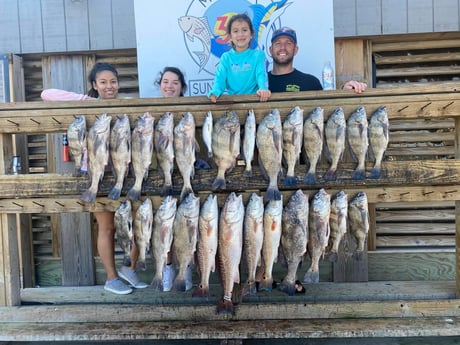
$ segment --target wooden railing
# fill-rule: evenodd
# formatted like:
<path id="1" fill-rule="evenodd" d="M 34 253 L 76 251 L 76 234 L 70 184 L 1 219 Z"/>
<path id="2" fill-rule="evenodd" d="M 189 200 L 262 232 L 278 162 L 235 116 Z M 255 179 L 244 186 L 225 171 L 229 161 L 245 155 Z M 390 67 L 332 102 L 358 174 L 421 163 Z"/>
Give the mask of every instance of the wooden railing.
<path id="1" fill-rule="evenodd" d="M 440 146 L 433 156 L 446 154 L 442 159 L 418 159 L 402 154 L 396 160 L 384 161 L 381 179 L 350 180 L 355 163 L 348 159 L 340 163 L 337 181 L 325 181 L 320 177 L 315 185 L 307 185 L 302 182 L 306 169 L 304 163 L 298 166 L 296 172 L 298 183 L 295 187 L 285 187 L 280 179 L 279 187 L 284 195 L 290 195 L 294 189 L 300 188 L 312 194 L 320 188 L 325 188 L 332 194 L 341 189 L 352 195 L 360 191 L 366 191 L 370 204 L 392 202 L 451 201 L 456 203 L 456 248 L 460 245 L 460 232 L 458 214 L 460 195 L 460 153 L 458 146 L 460 135 L 460 93 L 452 85 L 446 86 L 389 90 L 369 90 L 359 95 L 349 91 L 332 91 L 274 94 L 268 103 L 259 103 L 255 96 L 222 97 L 215 106 L 203 97 L 186 97 L 178 99 L 134 99 L 91 102 L 21 103 L 4 104 L 0 106 L 0 154 L 3 164 L 0 168 L 0 220 L 0 306 L 0 334 L 13 335 L 22 322 L 34 323 L 37 340 L 57 340 L 65 338 L 47 334 L 45 320 L 37 320 L 37 313 L 49 314 L 45 307 L 21 306 L 22 296 L 30 291 L 21 287 L 22 269 L 18 244 L 20 226 L 17 215 L 28 213 L 52 213 L 115 210 L 120 203 L 106 198 L 114 179 L 108 175 L 100 185 L 98 197 L 94 204 L 86 204 L 78 198 L 87 187 L 87 177 L 76 177 L 66 174 L 7 175 L 12 156 L 16 153 L 13 134 L 50 133 L 64 133 L 76 114 L 86 114 L 88 129 L 100 113 L 128 114 L 132 124 L 139 115 L 149 110 L 156 118 L 167 110 L 176 113 L 176 119 L 187 110 L 193 113 L 198 127 L 202 125 L 206 111 L 212 111 L 215 119 L 228 110 L 237 110 L 242 124 L 249 109 L 255 110 L 257 122 L 272 108 L 280 109 L 283 120 L 294 105 L 304 109 L 304 116 L 316 106 L 324 108 L 326 117 L 337 107 L 342 107 L 347 116 L 360 105 L 365 107 L 368 116 L 380 106 L 386 105 L 390 122 L 407 123 L 416 122 L 416 128 L 430 127 L 431 121 L 444 121 L 453 125 L 455 144 L 453 151 L 445 152 Z M 228 320 L 241 321 L 242 332 L 227 330 L 215 333 L 213 306 L 199 304 L 185 307 L 162 306 L 161 316 L 170 313 L 169 319 L 180 321 L 179 315 L 191 317 L 187 320 L 181 318 L 184 330 L 167 330 L 162 317 L 156 318 L 143 304 L 133 308 L 144 313 L 140 318 L 131 313 L 127 317 L 109 311 L 120 307 L 121 300 L 112 301 L 103 317 L 96 321 L 104 323 L 149 322 L 144 339 L 159 339 L 169 334 L 170 339 L 191 339 L 201 337 L 221 339 L 255 337 L 260 333 L 256 323 L 262 319 L 267 331 L 263 337 L 282 331 L 285 326 L 286 337 L 365 337 L 374 329 L 376 335 L 389 336 L 459 335 L 460 256 L 456 253 L 456 285 L 452 282 L 435 286 L 447 289 L 442 302 L 436 298 L 436 294 L 428 292 L 424 296 L 414 295 L 412 302 L 406 302 L 407 294 L 385 297 L 386 302 L 379 300 L 379 290 L 366 302 L 358 302 L 361 298 L 360 293 L 370 287 L 364 283 L 353 285 L 357 292 L 345 300 L 339 300 L 332 294 L 319 303 L 307 298 L 281 299 L 273 305 L 259 298 L 241 304 L 235 316 L 218 316 L 219 323 Z M 221 206 L 228 193 L 233 190 L 244 195 L 245 201 L 252 191 L 264 193 L 267 183 L 254 162 L 254 178 L 242 178 L 243 165 L 227 175 L 227 190 L 217 192 Z M 47 323 L 65 322 L 69 333 L 84 339 L 100 339 L 79 324 L 91 319 L 95 306 L 62 306 L 55 309 L 72 316 L 76 307 L 79 317 L 46 319 Z M 216 170 L 197 170 L 192 186 L 197 194 L 210 193 Z M 161 178 L 153 169 L 143 187 L 143 194 L 152 198 L 156 208 L 160 202 Z M 174 193 L 180 194 L 181 178 L 176 172 L 174 178 Z M 441 141 L 434 133 L 420 136 L 415 140 Z M 337 321 L 338 329 L 332 331 L 333 318 L 354 318 L 355 322 Z M 313 325 L 307 314 L 317 307 L 318 324 Z M 318 176 L 322 176 L 328 166 L 324 161 L 318 168 Z M 194 329 L 189 320 L 204 322 L 204 327 Z M 134 181 L 129 177 L 122 192 L 123 196 Z M 298 311 L 289 311 L 276 315 L 283 308 L 293 308 Z M 125 339 L 134 339 L 135 333 L 125 333 Z M 353 325 L 359 325 L 362 331 L 353 333 Z M 13 340 L 12 336 L 0 336 L 0 340 Z M 398 155 L 398 148 L 391 147 L 392 155 Z M 118 339 L 114 331 L 106 339 Z M 418 330 L 432 327 L 422 335 Z M 451 317 L 450 322 L 443 322 L 442 317 Z M 72 288 L 61 288 L 71 295 Z M 373 163 L 367 161 L 367 170 Z M 377 320 L 366 321 L 367 316 Z M 418 319 L 422 315 L 431 319 Z M 289 324 L 280 321 L 290 319 Z M 294 321 L 290 315 L 295 312 Z"/>

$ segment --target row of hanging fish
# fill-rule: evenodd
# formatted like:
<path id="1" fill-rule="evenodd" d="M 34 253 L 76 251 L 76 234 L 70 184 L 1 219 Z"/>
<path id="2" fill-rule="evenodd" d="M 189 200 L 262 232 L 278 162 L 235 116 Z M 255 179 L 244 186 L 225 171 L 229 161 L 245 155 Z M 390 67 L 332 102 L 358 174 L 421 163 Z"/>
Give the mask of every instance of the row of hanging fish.
<path id="1" fill-rule="evenodd" d="M 256 146 L 259 154 L 259 166 L 268 183 L 266 194 L 266 200 L 280 200 L 281 196 L 278 186 L 278 178 L 282 173 L 282 164 L 286 165 L 285 184 L 292 187 L 296 184 L 295 169 L 303 147 L 310 166 L 303 179 L 306 184 L 316 184 L 316 167 L 324 150 L 330 163 L 329 169 L 323 177 L 326 181 L 335 179 L 338 164 L 344 152 L 347 138 L 353 156 L 358 162 L 351 179 L 365 179 L 365 162 L 368 151 L 369 141 L 375 160 L 369 178 L 380 178 L 381 163 L 388 144 L 388 115 L 384 106 L 377 109 L 368 122 L 364 107 L 358 107 L 345 122 L 344 110 L 339 107 L 324 122 L 324 110 L 317 106 L 304 121 L 303 110 L 296 106 L 290 112 L 282 124 L 279 111 L 275 108 L 266 114 L 257 126 L 253 110 L 249 110 L 245 121 L 242 144 L 240 132 L 241 128 L 239 117 L 235 111 L 227 111 L 214 122 L 212 113 L 208 112 L 202 125 L 202 137 L 208 153 L 217 167 L 217 175 L 212 185 L 212 190 L 226 190 L 225 175 L 233 169 L 241 152 L 245 162 L 244 176 L 252 177 L 252 163 Z M 98 117 L 86 135 L 86 121 L 83 115 L 77 117 L 70 125 L 68 131 L 69 148 L 76 164 L 76 172 L 80 171 L 83 155 L 87 152 L 91 185 L 82 195 L 80 199 L 91 203 L 95 200 L 99 182 L 103 179 L 105 167 L 111 161 L 116 183 L 107 196 L 111 199 L 118 200 L 130 165 L 136 180 L 127 194 L 128 199 L 139 200 L 143 182 L 147 177 L 153 154 L 156 154 L 159 169 L 164 178 L 161 196 L 172 194 L 172 175 L 175 162 L 183 180 L 180 200 L 193 191 L 191 183 L 195 173 L 196 152 L 199 148 L 195 136 L 195 120 L 192 113 L 186 112 L 174 127 L 174 115 L 170 112 L 165 112 L 154 127 L 154 119 L 148 112 L 137 119 L 132 132 L 127 114 L 119 115 L 110 130 L 111 116 L 104 114 Z"/>
<path id="2" fill-rule="evenodd" d="M 168 111 L 162 115 L 154 127 L 154 117 L 147 111 L 136 120 L 135 127 L 131 130 L 128 116 L 124 114 L 118 116 L 112 128 L 110 128 L 112 117 L 106 114 L 101 114 L 86 134 L 86 118 L 82 115 L 78 116 L 70 125 L 68 131 L 69 149 L 75 161 L 75 173 L 79 174 L 85 152 L 88 153 L 88 167 L 91 184 L 89 188 L 82 194 L 81 199 L 90 203 L 94 202 L 98 189 L 99 182 L 103 179 L 105 168 L 111 160 L 112 169 L 116 182 L 107 197 L 114 200 L 119 200 L 125 179 L 131 166 L 135 179 L 134 184 L 126 195 L 129 200 L 136 200 L 140 198 L 143 181 L 147 179 L 149 170 L 152 160 L 152 154 L 156 154 L 159 168 L 164 178 L 164 184 L 162 190 L 162 195 L 172 194 L 172 176 L 175 160 L 178 168 L 183 178 L 183 184 L 181 199 L 193 190 L 190 181 L 194 176 L 195 149 L 197 145 L 195 139 L 195 122 L 192 113 L 186 113 L 174 128 L 174 115 Z"/>
<path id="3" fill-rule="evenodd" d="M 381 163 L 389 141 L 389 123 L 387 111 L 385 106 L 379 107 L 371 116 L 369 121 L 364 107 L 360 106 L 345 120 L 344 110 L 339 106 L 325 121 L 323 108 L 317 107 L 311 111 L 305 120 L 299 115 L 300 109 L 294 110 L 288 115 L 283 125 L 284 144 L 288 143 L 286 150 L 290 149 L 298 159 L 303 139 L 304 151 L 309 164 L 309 168 L 303 180 L 305 184 L 316 184 L 316 168 L 323 151 L 329 163 L 328 171 L 323 176 L 326 181 L 335 180 L 339 162 L 342 159 L 347 141 L 353 158 L 357 163 L 356 167 L 351 177 L 353 179 L 362 179 L 366 178 L 365 165 L 369 145 L 374 158 L 374 165 L 368 177 L 373 178 L 379 178 L 381 174 Z M 285 179 L 285 184 L 294 185 L 296 181 L 292 174 L 288 173 Z M 296 160 L 287 161 L 288 169 L 293 171 Z M 287 157 L 293 153 L 284 153 Z"/>
<path id="4" fill-rule="evenodd" d="M 75 162 L 75 174 L 79 175 L 87 152 L 88 162 L 88 170 L 91 183 L 87 190 L 81 196 L 82 201 L 93 203 L 97 194 L 99 183 L 103 179 L 106 166 L 111 162 L 115 180 L 115 184 L 107 196 L 115 200 L 119 199 L 125 178 L 128 173 L 129 166 L 131 166 L 135 179 L 134 185 L 128 192 L 127 197 L 132 200 L 138 200 L 141 194 L 142 182 L 147 178 L 153 152 L 154 118 L 147 112 L 138 118 L 132 132 L 129 121 L 129 117 L 125 114 L 118 116 L 112 128 L 110 127 L 112 116 L 105 114 L 99 116 L 86 134 L 86 119 L 84 115 L 79 115 L 70 125 L 67 132 L 69 144 L 69 150 Z"/>
<path id="5" fill-rule="evenodd" d="M 316 168 L 324 150 L 330 165 L 323 178 L 327 181 L 336 179 L 336 173 L 339 162 L 342 158 L 347 140 L 353 157 L 358 163 L 351 179 L 362 179 L 366 178 L 365 165 L 369 144 L 374 158 L 374 165 L 368 178 L 379 178 L 381 174 L 381 163 L 389 141 L 389 124 L 386 106 L 381 106 L 372 114 L 368 123 L 365 109 L 361 106 L 356 109 L 346 121 L 343 109 L 339 106 L 325 121 L 323 108 L 316 107 L 304 120 L 303 110 L 297 106 L 292 109 L 282 123 L 278 109 L 272 109 L 257 126 L 253 110 L 248 111 L 244 125 L 243 142 L 240 149 L 240 123 L 237 113 L 233 111 L 227 112 L 213 123 L 212 113 L 208 112 L 202 128 L 202 136 L 208 151 L 208 156 L 213 157 L 218 169 L 217 176 L 212 186 L 212 190 L 225 189 L 225 174 L 233 169 L 241 150 L 245 165 L 244 176 L 252 176 L 252 163 L 256 146 L 259 156 L 259 165 L 263 175 L 268 182 L 266 200 L 280 200 L 281 196 L 278 186 L 278 177 L 282 174 L 283 163 L 286 168 L 284 184 L 290 186 L 296 186 L 295 166 L 299 160 L 303 146 L 309 167 L 302 182 L 309 184 L 316 184 Z"/>
<path id="6" fill-rule="evenodd" d="M 130 245 L 134 240 L 139 250 L 138 269 L 146 269 L 145 253 L 150 252 L 154 265 L 154 275 L 151 285 L 157 291 L 163 291 L 162 274 L 169 251 L 178 272 L 172 287 L 178 291 L 185 291 L 185 273 L 188 266 L 196 266 L 200 281 L 192 295 L 196 297 L 209 297 L 209 276 L 217 266 L 224 295 L 217 308 L 218 312 L 233 312 L 232 296 L 234 284 L 240 284 L 240 265 L 248 277 L 242 286 L 242 295 L 250 295 L 260 291 L 271 291 L 273 284 L 272 269 L 281 253 L 280 261 L 287 266 L 287 273 L 279 288 L 290 295 L 294 294 L 298 267 L 308 253 L 312 263 L 302 279 L 303 283 L 319 283 L 319 261 L 325 254 L 336 258 L 340 242 L 347 230 L 356 239 L 357 247 L 354 257 L 359 260 L 362 254 L 369 227 L 366 193 L 360 192 L 348 203 L 347 195 L 342 190 L 333 198 L 322 188 L 309 200 L 309 196 L 300 189 L 293 193 L 285 206 L 282 200 L 270 200 L 264 205 L 263 198 L 255 193 L 251 195 L 245 208 L 241 195 L 237 196 L 234 192 L 229 194 L 220 212 L 215 194 L 209 194 L 201 206 L 199 198 L 190 192 L 177 207 L 177 200 L 171 196 L 164 197 L 154 217 L 150 199 L 146 198 L 136 212 L 133 226 L 131 201 L 123 201 L 115 213 L 115 224 L 118 241 L 124 252 L 124 265 L 130 265 Z"/>

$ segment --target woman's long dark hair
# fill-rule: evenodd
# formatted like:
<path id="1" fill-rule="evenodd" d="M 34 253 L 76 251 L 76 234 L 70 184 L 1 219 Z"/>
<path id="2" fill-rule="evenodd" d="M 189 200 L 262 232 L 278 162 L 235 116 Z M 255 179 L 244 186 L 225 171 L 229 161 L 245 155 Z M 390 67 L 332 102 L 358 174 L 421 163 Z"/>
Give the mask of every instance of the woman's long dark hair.
<path id="1" fill-rule="evenodd" d="M 113 73 L 116 77 L 118 81 L 118 72 L 115 67 L 108 63 L 100 62 L 101 63 L 96 63 L 91 70 L 88 79 L 91 85 L 91 87 L 89 91 L 88 92 L 88 96 L 95 98 L 99 98 L 99 94 L 97 90 L 93 88 L 93 83 L 97 82 L 96 81 L 96 78 L 98 73 L 104 71 L 109 71 Z"/>

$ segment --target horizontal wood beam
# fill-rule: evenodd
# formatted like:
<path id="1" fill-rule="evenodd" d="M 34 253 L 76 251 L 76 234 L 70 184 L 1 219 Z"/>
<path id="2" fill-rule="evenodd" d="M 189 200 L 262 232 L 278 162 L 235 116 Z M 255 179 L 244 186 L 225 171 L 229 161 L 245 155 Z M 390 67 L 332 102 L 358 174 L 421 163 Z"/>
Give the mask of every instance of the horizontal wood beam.
<path id="1" fill-rule="evenodd" d="M 457 85 L 440 86 L 413 88 L 398 88 L 398 92 L 386 89 L 370 89 L 361 94 L 355 94 L 352 90 L 330 91 L 312 91 L 288 94 L 274 94 L 268 103 L 260 103 L 255 95 L 235 96 L 226 96 L 221 98 L 217 104 L 211 104 L 208 99 L 202 96 L 198 97 L 183 97 L 172 100 L 161 98 L 103 100 L 96 102 L 36 102 L 8 103 L 0 105 L 0 133 L 48 133 L 65 132 L 77 114 L 85 114 L 87 118 L 87 125 L 91 127 L 97 116 L 103 113 L 114 114 L 128 114 L 132 125 L 136 118 L 145 112 L 150 111 L 154 116 L 158 116 L 167 111 L 175 112 L 177 121 L 184 112 L 191 111 L 195 116 L 197 126 L 201 126 L 207 111 L 213 111 L 215 118 L 219 117 L 224 111 L 237 110 L 242 124 L 248 109 L 254 109 L 258 123 L 268 111 L 273 108 L 279 109 L 283 119 L 295 104 L 308 112 L 319 106 L 324 108 L 326 114 L 331 114 L 338 106 L 343 107 L 347 117 L 359 105 L 363 105 L 369 114 L 382 105 L 387 106 L 390 120 L 394 119 L 439 118 L 460 116 L 460 95 L 457 91 Z"/>
<path id="2" fill-rule="evenodd" d="M 448 159 L 450 160 L 387 161 L 382 164 L 382 177 L 378 179 L 350 180 L 355 164 L 350 163 L 339 165 L 336 181 L 324 181 L 322 177 L 327 167 L 319 167 L 317 184 L 313 185 L 303 184 L 303 178 L 307 170 L 306 165 L 299 165 L 296 170 L 297 186 L 285 186 L 282 177 L 279 182 L 279 189 L 289 195 L 295 190 L 300 188 L 312 194 L 321 188 L 326 188 L 330 193 L 334 193 L 338 190 L 342 189 L 352 194 L 362 190 L 366 190 L 370 202 L 425 201 L 460 200 L 460 160 Z M 0 189 L 2 193 L 1 198 L 17 200 L 1 201 L 0 212 L 15 210 L 14 212 L 23 212 L 30 207 L 35 212 L 41 208 L 44 212 L 57 210 L 53 212 L 63 212 L 67 208 L 92 211 L 101 210 L 99 204 L 104 204 L 103 208 L 111 208 L 119 203 L 105 200 L 99 200 L 93 205 L 85 205 L 82 201 L 70 200 L 76 205 L 70 206 L 65 197 L 78 198 L 87 188 L 89 184 L 88 177 L 75 177 L 63 174 L 26 174 L 24 175 L 0 175 Z M 258 167 L 253 166 L 253 178 L 241 178 L 244 166 L 239 166 L 226 176 L 227 190 L 220 192 L 226 195 L 232 191 L 239 193 L 257 191 L 263 194 L 267 187 L 267 183 Z M 192 185 L 195 193 L 208 193 L 212 190 L 211 186 L 216 176 L 216 170 L 201 169 L 196 171 Z M 148 196 L 159 195 L 163 184 L 163 178 L 155 171 L 151 170 L 148 178 L 143 185 L 143 194 Z M 113 177 L 106 175 L 99 186 L 99 196 L 103 197 L 107 195 L 114 183 Z M 174 194 L 180 194 L 182 183 L 182 178 L 176 170 L 173 177 Z M 122 193 L 123 197 L 135 181 L 130 176 L 125 182 Z M 49 201 L 37 200 L 18 200 L 32 198 L 47 198 L 52 197 Z M 367 171 L 371 169 L 371 164 L 367 165 Z"/>
<path id="3" fill-rule="evenodd" d="M 460 335 L 460 318 L 434 318 L 423 317 L 406 319 L 394 318 L 314 320 L 296 320 L 234 321 L 230 323 L 226 321 L 192 322 L 193 321 L 171 322 L 115 322 L 108 323 L 99 321 L 92 323 L 85 322 L 64 324 L 54 323 L 4 323 L 0 325 L 0 340 L 11 341 L 69 341 L 73 340 L 84 341 L 150 340 L 165 339 L 169 340 L 180 339 L 274 339 L 308 338 L 312 339 L 323 338 L 367 338 L 390 337 L 443 337 Z"/>

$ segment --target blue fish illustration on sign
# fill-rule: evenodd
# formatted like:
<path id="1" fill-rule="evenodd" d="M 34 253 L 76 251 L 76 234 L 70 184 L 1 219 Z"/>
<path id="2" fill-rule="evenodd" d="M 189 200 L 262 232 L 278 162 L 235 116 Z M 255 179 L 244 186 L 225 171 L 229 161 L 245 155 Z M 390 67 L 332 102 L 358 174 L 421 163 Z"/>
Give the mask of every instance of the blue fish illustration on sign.
<path id="1" fill-rule="evenodd" d="M 211 39 L 211 34 L 206 16 L 200 18 L 192 16 L 183 16 L 178 19 L 179 25 L 182 30 L 186 35 L 189 40 L 193 42 L 195 38 L 201 41 L 203 45 L 203 51 L 194 51 L 193 53 L 198 57 L 200 70 L 201 71 L 206 64 L 209 59 L 210 55 Z"/>

